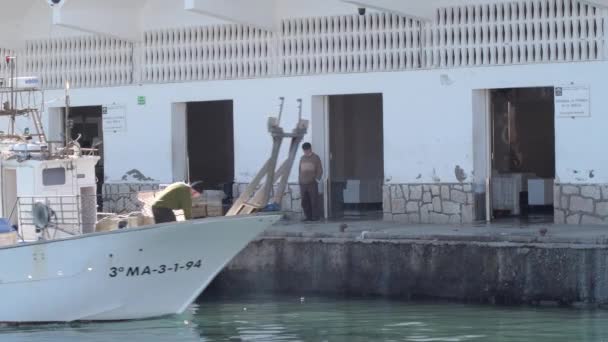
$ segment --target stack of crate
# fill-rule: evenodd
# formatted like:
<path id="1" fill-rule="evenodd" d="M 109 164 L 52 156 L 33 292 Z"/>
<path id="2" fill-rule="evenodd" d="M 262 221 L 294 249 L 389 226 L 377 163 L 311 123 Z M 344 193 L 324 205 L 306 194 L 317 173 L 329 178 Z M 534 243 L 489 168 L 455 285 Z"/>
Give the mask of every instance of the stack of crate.
<path id="1" fill-rule="evenodd" d="M 217 190 L 205 190 L 203 194 L 198 198 L 193 200 L 192 214 L 192 218 L 199 218 L 220 216 L 224 216 L 222 201 L 225 195 L 223 191 Z M 161 191 L 143 191 L 138 193 L 138 199 L 143 205 L 142 214 L 147 217 L 152 217 L 151 206 L 157 193 Z M 176 209 L 175 213 L 178 220 L 179 221 L 183 220 L 183 211 Z"/>
<path id="2" fill-rule="evenodd" d="M 14 231 L 10 232 L 0 233 L 0 246 L 8 246 L 17 244 L 18 237 L 16 231 Z"/>
<path id="3" fill-rule="evenodd" d="M 193 201 L 192 215 L 194 219 L 195 218 L 223 216 L 223 210 L 222 201 L 225 195 L 223 191 L 217 190 L 205 190 L 203 194 L 197 199 Z"/>

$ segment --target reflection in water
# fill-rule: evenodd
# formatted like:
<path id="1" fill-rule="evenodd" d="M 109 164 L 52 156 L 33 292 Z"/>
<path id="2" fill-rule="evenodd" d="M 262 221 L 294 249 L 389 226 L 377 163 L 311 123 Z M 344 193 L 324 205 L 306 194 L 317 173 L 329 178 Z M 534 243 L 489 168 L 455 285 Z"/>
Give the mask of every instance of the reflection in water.
<path id="1" fill-rule="evenodd" d="M 123 342 L 156 341 L 373 341 L 505 341 L 595 341 L 608 340 L 608 311 L 593 310 L 499 307 L 438 303 L 430 304 L 380 300 L 283 297 L 257 297 L 246 299 L 203 299 L 199 305 L 193 305 L 186 314 L 161 319 L 113 323 L 87 323 L 20 326 L 0 326 L 0 341 L 119 341 Z"/>

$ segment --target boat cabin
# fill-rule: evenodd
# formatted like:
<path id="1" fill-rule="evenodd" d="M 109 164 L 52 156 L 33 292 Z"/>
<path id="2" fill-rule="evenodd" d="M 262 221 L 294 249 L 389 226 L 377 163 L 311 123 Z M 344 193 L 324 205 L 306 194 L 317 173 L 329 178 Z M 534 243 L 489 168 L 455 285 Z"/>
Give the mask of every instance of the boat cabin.
<path id="1" fill-rule="evenodd" d="M 33 215 L 35 203 L 43 203 L 51 209 L 50 216 L 50 225 L 58 231 L 55 233 L 74 235 L 93 232 L 95 228 L 97 210 L 95 166 L 100 157 L 94 156 L 67 157 L 62 159 L 36 159 L 20 160 L 18 156 L 3 158 L 0 162 L 0 177 L 2 193 L 1 200 L 3 217 L 7 218 L 14 225 L 18 227 L 19 234 L 26 240 L 36 240 L 39 233 L 36 228 Z"/>

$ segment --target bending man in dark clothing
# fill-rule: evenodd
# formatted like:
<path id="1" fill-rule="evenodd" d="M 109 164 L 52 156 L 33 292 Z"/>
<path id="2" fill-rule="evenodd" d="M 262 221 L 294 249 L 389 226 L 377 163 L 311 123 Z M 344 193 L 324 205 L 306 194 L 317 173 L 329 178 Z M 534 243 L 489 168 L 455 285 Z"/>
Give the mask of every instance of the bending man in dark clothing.
<path id="1" fill-rule="evenodd" d="M 199 197 L 202 193 L 202 182 L 195 182 L 190 185 L 180 182 L 170 185 L 159 194 L 152 205 L 152 210 L 154 217 L 156 223 L 175 222 L 176 218 L 173 210 L 183 210 L 185 219 L 188 220 L 192 218 L 192 199 Z"/>
<path id="2" fill-rule="evenodd" d="M 312 152 L 312 148 L 310 143 L 305 143 L 302 145 L 304 154 L 301 158 L 299 166 L 299 181 L 301 193 L 301 202 L 305 217 L 303 221 L 316 221 L 320 219 L 319 210 L 319 198 L 318 185 L 323 173 L 322 164 L 319 156 Z"/>

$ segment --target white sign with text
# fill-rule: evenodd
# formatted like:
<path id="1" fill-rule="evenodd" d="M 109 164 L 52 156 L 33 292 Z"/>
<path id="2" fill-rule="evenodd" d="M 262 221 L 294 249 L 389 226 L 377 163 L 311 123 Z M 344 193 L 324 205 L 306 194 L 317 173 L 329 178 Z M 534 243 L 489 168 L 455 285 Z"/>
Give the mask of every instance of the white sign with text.
<path id="1" fill-rule="evenodd" d="M 126 118 L 126 109 L 124 105 L 111 104 L 113 105 L 102 106 L 103 129 L 104 133 L 124 133 L 127 131 Z"/>
<path id="2" fill-rule="evenodd" d="M 590 90 L 589 86 L 575 85 L 566 85 L 564 86 L 559 86 L 555 87 L 555 112 L 557 117 L 590 117 Z"/>

